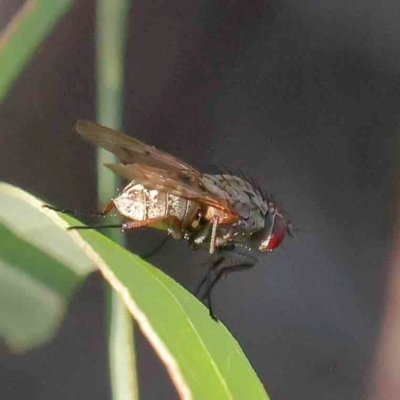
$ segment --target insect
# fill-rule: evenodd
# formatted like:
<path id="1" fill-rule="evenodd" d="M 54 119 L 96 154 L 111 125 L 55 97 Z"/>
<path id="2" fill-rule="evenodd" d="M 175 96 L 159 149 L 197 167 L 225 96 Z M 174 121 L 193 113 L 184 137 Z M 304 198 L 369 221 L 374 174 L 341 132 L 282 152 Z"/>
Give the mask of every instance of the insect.
<path id="1" fill-rule="evenodd" d="M 174 239 L 186 239 L 194 248 L 207 246 L 212 256 L 207 273 L 196 289 L 197 295 L 204 286 L 206 288 L 200 298 L 209 302 L 210 314 L 214 317 L 211 307 L 211 290 L 224 273 L 252 267 L 256 260 L 249 254 L 254 250 L 264 252 L 272 251 L 280 245 L 286 234 L 293 235 L 291 226 L 279 211 L 273 197 L 265 196 L 257 186 L 240 177 L 230 174 L 202 174 L 191 166 L 173 156 L 117 131 L 89 121 L 77 121 L 76 128 L 79 134 L 89 141 L 113 153 L 119 158 L 120 162 L 105 165 L 119 176 L 130 182 L 116 197 L 112 198 L 99 215 L 105 215 L 115 208 L 126 220 L 122 225 L 92 226 L 73 227 L 77 229 L 111 227 L 120 226 L 123 231 L 147 226 L 165 229 Z M 228 255 L 237 250 L 249 253 L 245 260 L 233 265 L 223 265 Z M 63 212 L 71 211 L 54 209 Z"/>

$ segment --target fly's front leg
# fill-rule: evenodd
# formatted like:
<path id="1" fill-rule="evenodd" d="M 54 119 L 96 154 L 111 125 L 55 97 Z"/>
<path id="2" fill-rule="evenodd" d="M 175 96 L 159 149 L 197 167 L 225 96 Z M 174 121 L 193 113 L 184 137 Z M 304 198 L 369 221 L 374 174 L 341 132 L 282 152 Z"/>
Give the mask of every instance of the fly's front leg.
<path id="1" fill-rule="evenodd" d="M 217 239 L 217 230 L 219 222 L 219 218 L 218 216 L 214 216 L 213 218 L 212 225 L 211 237 L 210 244 L 210 251 L 209 249 L 210 254 L 214 254 L 217 244 L 216 245 Z"/>

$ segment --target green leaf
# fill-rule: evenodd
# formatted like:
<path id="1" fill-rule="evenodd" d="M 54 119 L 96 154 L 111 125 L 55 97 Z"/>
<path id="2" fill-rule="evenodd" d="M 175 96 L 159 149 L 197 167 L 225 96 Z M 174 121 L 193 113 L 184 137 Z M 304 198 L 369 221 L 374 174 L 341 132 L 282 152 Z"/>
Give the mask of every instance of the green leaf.
<path id="1" fill-rule="evenodd" d="M 36 248 L 37 252 L 50 253 L 46 246 L 47 240 L 40 240 L 42 247 L 38 246 L 38 236 L 53 224 L 54 231 L 59 233 L 58 239 L 49 244 L 54 254 L 68 254 L 68 259 L 72 264 L 71 251 L 65 252 L 65 238 L 73 239 L 77 248 L 81 249 L 100 270 L 106 279 L 119 294 L 145 336 L 149 341 L 164 364 L 181 398 L 186 399 L 268 399 L 267 394 L 239 345 L 221 322 L 217 323 L 210 318 L 208 311 L 201 303 L 182 287 L 162 272 L 95 231 L 63 231 L 67 223 L 75 225 L 79 222 L 69 216 L 59 216 L 55 212 L 40 208 L 41 202 L 20 190 L 3 184 L 0 188 L 0 209 L 2 213 L 9 215 L 9 210 L 3 206 L 11 207 L 18 218 L 8 218 L 1 214 L 1 221 L 9 225 L 16 220 L 17 226 L 12 228 L 18 231 L 22 220 L 32 221 L 24 240 L 29 236 L 33 240 L 29 245 Z M 27 269 L 17 267 L 18 256 L 12 265 L 20 272 Z M 54 280 L 60 269 L 55 269 Z M 0 256 L 2 257 L 3 246 L 1 246 Z M 41 218 L 34 216 L 39 213 Z"/>
<path id="2" fill-rule="evenodd" d="M 26 0 L 21 7 L 13 16 L 6 27 L 2 32 L 0 38 L 0 100 L 4 99 L 14 82 L 37 48 L 50 32 L 53 28 L 61 16 L 68 10 L 73 0 Z"/>
<path id="3" fill-rule="evenodd" d="M 0 334 L 11 348 L 17 351 L 23 351 L 42 344 L 51 339 L 57 331 L 71 296 L 76 288 L 94 268 L 94 264 L 86 254 L 77 246 L 72 237 L 65 234 L 65 223 L 59 218 L 52 219 L 42 207 L 42 203 L 32 196 L 10 185 L 0 183 Z"/>

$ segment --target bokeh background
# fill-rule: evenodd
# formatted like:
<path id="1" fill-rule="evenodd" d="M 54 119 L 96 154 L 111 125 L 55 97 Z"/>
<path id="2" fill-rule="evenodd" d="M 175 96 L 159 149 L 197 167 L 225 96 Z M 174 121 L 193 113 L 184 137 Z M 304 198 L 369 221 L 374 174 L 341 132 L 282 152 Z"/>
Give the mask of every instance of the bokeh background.
<path id="1" fill-rule="evenodd" d="M 298 241 L 289 240 L 273 254 L 261 256 L 255 269 L 230 276 L 221 282 L 215 293 L 215 312 L 237 338 L 273 400 L 351 400 L 366 398 L 384 304 L 395 200 L 395 174 L 400 118 L 400 3 L 396 0 L 317 1 L 309 0 L 144 1 L 134 0 L 130 9 L 126 53 L 125 110 L 125 131 L 181 158 L 203 170 L 219 166 L 250 175 L 275 196 L 298 231 Z M 77 119 L 95 119 L 95 1 L 77 1 L 35 55 L 0 108 L 0 179 L 19 186 L 57 206 L 83 210 L 96 209 L 94 149 L 71 130 Z M 110 399 L 105 344 L 104 287 L 101 277 L 94 275 L 77 294 L 57 338 L 46 346 L 22 355 L 10 354 L 4 345 L 0 353 L 0 395 L 2 399 Z M 170 241 L 151 261 L 191 291 L 202 272 L 198 252 L 192 253 L 184 243 Z M 165 371 L 140 335 L 138 341 L 141 399 L 177 399 Z M 163 234 L 148 230 L 127 233 L 130 249 L 143 254 L 159 243 Z M 4 26 L 23 1 L 0 0 L 0 27 Z"/>

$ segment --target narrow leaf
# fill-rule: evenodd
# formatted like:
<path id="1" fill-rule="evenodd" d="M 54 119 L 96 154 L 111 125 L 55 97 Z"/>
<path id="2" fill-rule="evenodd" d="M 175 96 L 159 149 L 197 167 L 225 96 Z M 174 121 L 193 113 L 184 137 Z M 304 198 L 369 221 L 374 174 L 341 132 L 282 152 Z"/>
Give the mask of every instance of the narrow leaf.
<path id="1" fill-rule="evenodd" d="M 268 399 L 267 394 L 239 345 L 221 322 L 217 323 L 210 318 L 208 311 L 199 301 L 177 283 L 156 268 L 132 254 L 96 231 L 86 230 L 82 231 L 62 231 L 65 236 L 73 239 L 77 247 L 82 250 L 101 271 L 106 279 L 119 294 L 145 336 L 149 341 L 164 364 L 179 394 L 182 399 Z M 16 209 L 22 210 L 21 202 L 29 201 L 29 206 L 24 209 L 26 220 L 35 212 L 40 212 L 46 215 L 49 224 L 55 224 L 55 231 L 66 225 L 64 221 L 71 225 L 75 225 L 79 222 L 69 216 L 59 216 L 53 211 L 44 212 L 40 207 L 40 202 L 24 192 L 4 184 L 0 189 L 0 206 L 7 199 L 13 198 Z M 42 221 L 42 226 L 48 225 Z"/>

